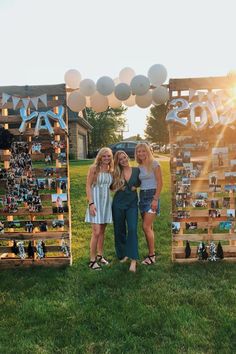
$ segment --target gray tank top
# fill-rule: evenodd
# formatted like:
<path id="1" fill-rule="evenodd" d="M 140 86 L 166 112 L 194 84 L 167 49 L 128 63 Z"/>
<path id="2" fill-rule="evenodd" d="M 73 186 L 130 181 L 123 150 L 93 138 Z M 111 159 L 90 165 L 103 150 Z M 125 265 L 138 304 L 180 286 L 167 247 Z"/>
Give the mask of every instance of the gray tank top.
<path id="1" fill-rule="evenodd" d="M 159 161 L 153 160 L 152 170 L 149 173 L 147 170 L 144 166 L 139 166 L 140 171 L 139 178 L 141 182 L 140 190 L 156 189 L 157 187 L 157 183 L 156 178 L 154 173 L 154 169 L 159 166 L 160 166 L 158 162 Z"/>

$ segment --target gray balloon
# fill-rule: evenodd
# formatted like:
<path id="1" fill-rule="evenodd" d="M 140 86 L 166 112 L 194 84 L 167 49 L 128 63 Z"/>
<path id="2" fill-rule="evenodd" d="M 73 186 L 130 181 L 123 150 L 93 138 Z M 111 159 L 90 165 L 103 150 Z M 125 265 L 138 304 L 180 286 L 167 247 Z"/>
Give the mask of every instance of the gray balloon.
<path id="1" fill-rule="evenodd" d="M 126 100 L 130 97 L 131 93 L 131 89 L 129 85 L 125 83 L 119 83 L 115 88 L 114 93 L 117 99 L 121 101 L 125 101 Z"/>

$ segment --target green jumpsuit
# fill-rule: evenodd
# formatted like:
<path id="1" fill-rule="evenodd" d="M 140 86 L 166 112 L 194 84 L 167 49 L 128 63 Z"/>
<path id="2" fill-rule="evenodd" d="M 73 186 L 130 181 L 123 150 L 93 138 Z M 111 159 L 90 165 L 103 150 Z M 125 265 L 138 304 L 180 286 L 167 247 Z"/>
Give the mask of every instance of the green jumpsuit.
<path id="1" fill-rule="evenodd" d="M 113 222 L 114 226 L 115 244 L 116 253 L 118 258 L 121 259 L 127 256 L 128 258 L 135 259 L 139 259 L 138 252 L 138 238 L 137 234 L 138 214 L 138 197 L 136 189 L 133 187 L 137 187 L 140 185 L 139 174 L 139 168 L 135 167 L 132 167 L 132 171 L 130 179 L 126 181 L 123 189 L 116 192 L 113 199 L 112 208 Z"/>

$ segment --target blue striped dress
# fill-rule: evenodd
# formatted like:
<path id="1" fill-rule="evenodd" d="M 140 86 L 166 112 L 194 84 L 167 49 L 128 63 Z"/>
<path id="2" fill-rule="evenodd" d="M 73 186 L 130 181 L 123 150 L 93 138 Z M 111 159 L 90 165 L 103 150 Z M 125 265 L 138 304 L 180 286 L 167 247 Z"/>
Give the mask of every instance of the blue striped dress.
<path id="1" fill-rule="evenodd" d="M 106 172 L 100 172 L 97 177 L 97 182 L 91 187 L 92 189 L 92 193 L 93 201 L 97 211 L 95 216 L 91 216 L 89 212 L 89 206 L 87 209 L 85 218 L 85 222 L 88 222 L 97 224 L 101 224 L 112 223 L 112 200 L 110 194 L 110 186 L 112 182 L 112 177 L 110 173 Z"/>

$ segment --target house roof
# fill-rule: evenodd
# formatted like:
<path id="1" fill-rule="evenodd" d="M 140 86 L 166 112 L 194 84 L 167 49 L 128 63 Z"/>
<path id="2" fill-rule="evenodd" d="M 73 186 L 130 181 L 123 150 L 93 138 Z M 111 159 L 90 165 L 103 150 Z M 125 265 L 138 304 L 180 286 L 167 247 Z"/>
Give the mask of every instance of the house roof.
<path id="1" fill-rule="evenodd" d="M 66 95 L 65 86 L 65 84 L 58 84 L 56 85 L 35 85 L 15 86 L 0 86 L 0 94 L 5 93 L 12 95 L 27 96 L 38 96 L 44 94 L 56 96 L 59 95 Z"/>

